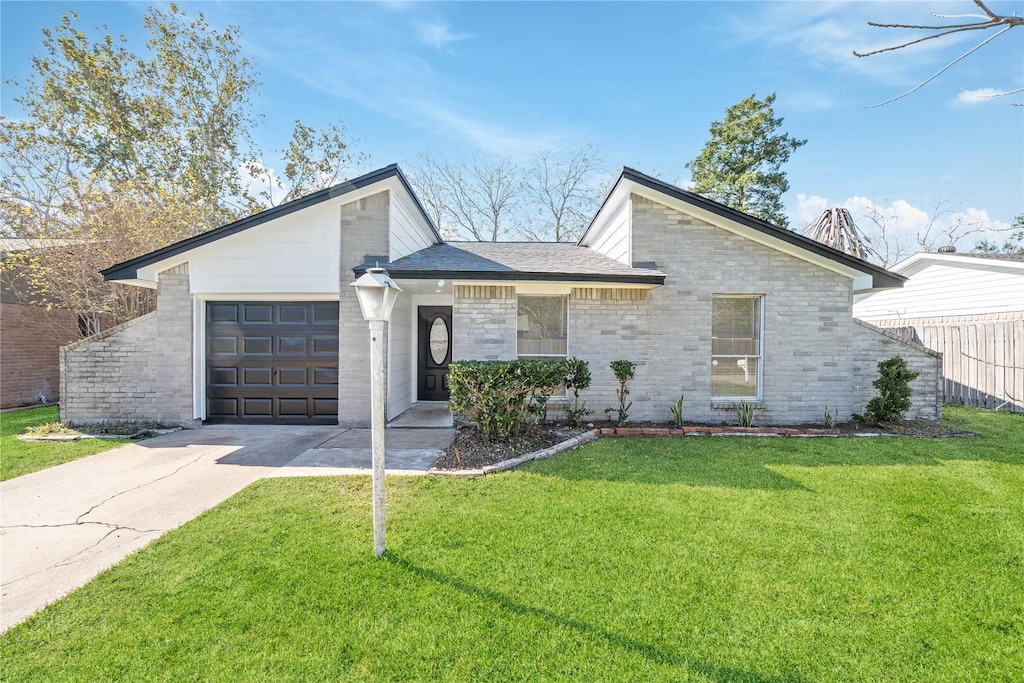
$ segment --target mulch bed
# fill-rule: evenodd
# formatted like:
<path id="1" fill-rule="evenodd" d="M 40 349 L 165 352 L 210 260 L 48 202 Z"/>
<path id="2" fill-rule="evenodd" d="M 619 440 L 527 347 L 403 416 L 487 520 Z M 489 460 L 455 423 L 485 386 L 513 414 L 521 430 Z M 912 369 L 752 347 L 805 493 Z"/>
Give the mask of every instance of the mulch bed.
<path id="1" fill-rule="evenodd" d="M 574 429 L 558 424 L 530 425 L 507 443 L 489 443 L 483 440 L 475 426 L 460 426 L 452 443 L 433 464 L 434 469 L 451 471 L 481 468 L 547 448 L 596 428 L 606 432 L 621 425 L 611 422 L 598 422 Z M 883 435 L 938 438 L 976 435 L 932 422 L 909 422 L 902 424 L 880 424 L 872 425 L 854 422 L 836 424 L 835 430 L 825 430 L 821 424 L 789 425 L 778 429 L 779 432 L 836 436 Z M 684 427 L 691 433 L 706 433 L 706 431 L 738 433 L 757 433 L 756 429 L 744 430 L 732 425 L 684 422 Z M 670 423 L 642 422 L 630 422 L 620 426 L 632 430 L 659 430 L 653 434 L 668 435 L 668 430 L 678 431 L 678 427 Z"/>

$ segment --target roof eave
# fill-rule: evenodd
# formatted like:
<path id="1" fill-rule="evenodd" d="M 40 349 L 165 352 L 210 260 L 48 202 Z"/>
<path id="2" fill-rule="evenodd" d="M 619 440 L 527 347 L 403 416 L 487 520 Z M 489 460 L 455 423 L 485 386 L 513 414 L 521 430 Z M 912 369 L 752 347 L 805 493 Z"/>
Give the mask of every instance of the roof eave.
<path id="1" fill-rule="evenodd" d="M 356 178 L 307 195 L 256 214 L 172 244 L 149 253 L 115 265 L 100 271 L 106 281 L 116 281 L 139 280 L 139 269 L 230 236 L 332 199 L 337 198 L 391 178 L 396 178 L 408 194 L 439 243 L 445 242 L 413 191 L 409 182 L 396 163 Z"/>
<path id="2" fill-rule="evenodd" d="M 386 263 L 384 267 L 393 279 L 408 279 L 419 280 L 436 279 L 459 280 L 524 281 L 573 282 L 615 283 L 660 286 L 665 284 L 666 275 L 661 273 L 629 275 L 596 274 L 578 273 L 558 273 L 511 271 L 481 271 L 425 270 L 405 271 L 387 268 Z M 357 276 L 364 274 L 369 265 L 363 264 L 353 268 L 353 273 Z"/>

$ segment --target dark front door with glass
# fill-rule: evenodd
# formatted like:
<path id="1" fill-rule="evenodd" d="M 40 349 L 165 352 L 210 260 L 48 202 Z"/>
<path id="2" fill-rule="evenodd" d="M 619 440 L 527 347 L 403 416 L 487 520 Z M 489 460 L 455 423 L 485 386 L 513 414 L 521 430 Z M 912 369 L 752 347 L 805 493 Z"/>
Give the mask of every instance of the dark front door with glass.
<path id="1" fill-rule="evenodd" d="M 451 336 L 452 308 L 443 306 L 419 306 L 418 311 L 418 401 L 445 401 L 449 400 L 448 369 L 451 358 Z"/>

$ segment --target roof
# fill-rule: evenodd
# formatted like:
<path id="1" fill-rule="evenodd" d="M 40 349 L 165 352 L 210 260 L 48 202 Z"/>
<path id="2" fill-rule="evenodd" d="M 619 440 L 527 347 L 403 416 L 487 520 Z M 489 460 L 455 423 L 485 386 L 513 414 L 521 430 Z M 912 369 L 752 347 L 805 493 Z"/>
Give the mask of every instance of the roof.
<path id="1" fill-rule="evenodd" d="M 571 243 L 503 242 L 451 242 L 431 246 L 390 263 L 380 263 L 394 279 L 429 279 L 438 278 L 492 280 L 530 280 L 571 282 L 578 281 L 662 285 L 666 277 L 663 272 L 652 269 L 631 267 L 588 248 Z M 366 263 L 353 269 L 359 275 L 375 263 Z"/>
<path id="2" fill-rule="evenodd" d="M 892 272 L 905 273 L 926 262 L 977 269 L 994 269 L 1000 271 L 1013 271 L 1024 270 L 1024 254 L 980 253 L 934 252 L 917 252 L 891 267 Z"/>
<path id="3" fill-rule="evenodd" d="M 955 255 L 978 259 L 1004 261 L 1020 262 L 1024 263 L 1024 253 L 963 253 Z"/>
<path id="4" fill-rule="evenodd" d="M 339 197 L 391 178 L 396 178 L 412 199 L 417 209 L 439 242 L 443 241 L 436 227 L 423 207 L 398 165 L 393 164 L 364 175 L 271 208 L 256 214 L 178 242 L 136 258 L 112 266 L 101 271 L 106 280 L 128 280 L 137 278 L 139 269 L 282 217 Z"/>
<path id="5" fill-rule="evenodd" d="M 809 253 L 871 276 L 874 288 L 900 287 L 907 278 L 881 267 L 832 248 L 803 235 L 767 222 L 763 220 L 665 182 L 628 167 L 624 167 L 619 179 L 579 241 L 582 245 L 602 212 L 615 193 L 615 189 L 624 182 L 631 183 L 671 198 L 695 208 L 770 237 Z"/>

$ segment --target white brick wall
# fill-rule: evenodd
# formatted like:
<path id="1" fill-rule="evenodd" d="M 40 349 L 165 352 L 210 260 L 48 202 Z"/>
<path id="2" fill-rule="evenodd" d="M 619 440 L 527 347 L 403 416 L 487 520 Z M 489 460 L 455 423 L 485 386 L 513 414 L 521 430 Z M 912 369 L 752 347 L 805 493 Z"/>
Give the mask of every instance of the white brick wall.
<path id="1" fill-rule="evenodd" d="M 192 313 L 188 266 L 185 264 L 159 274 L 157 311 L 62 348 L 61 353 L 61 419 L 71 424 L 91 422 L 157 422 L 189 426 L 193 424 Z"/>
<path id="2" fill-rule="evenodd" d="M 352 269 L 363 263 L 365 255 L 387 256 L 389 252 L 389 203 L 387 191 L 341 206 L 339 334 L 339 424 L 348 427 L 370 427 L 370 344 L 368 323 L 363 319 L 355 289 L 349 285 L 356 279 Z"/>
<path id="3" fill-rule="evenodd" d="M 765 296 L 763 399 L 756 407 L 756 424 L 820 422 L 827 402 L 841 421 L 862 410 L 873 394 L 878 362 L 899 354 L 921 375 L 913 385 L 915 392 L 910 418 L 937 419 L 941 406 L 938 357 L 923 348 L 903 342 L 855 322 L 852 316 L 852 282 L 844 277 L 730 233 L 639 196 L 633 196 L 632 259 L 655 262 L 667 275 L 666 285 L 652 290 L 573 288 L 569 301 L 569 354 L 588 360 L 594 382 L 581 396 L 595 413 L 591 419 L 603 419 L 605 407 L 615 407 L 617 383 L 608 363 L 621 358 L 639 363 L 631 385 L 631 420 L 668 421 L 672 404 L 685 392 L 684 419 L 714 422 L 735 422 L 735 404 L 711 401 L 711 307 L 714 294 L 753 294 Z M 456 290 L 456 358 L 515 357 L 515 293 L 506 287 L 501 298 L 473 299 Z M 472 345 L 477 338 L 487 339 L 487 345 Z"/>
<path id="4" fill-rule="evenodd" d="M 515 288 L 510 286 L 478 286 L 456 285 L 454 290 L 452 333 L 452 360 L 514 360 L 517 355 L 516 345 L 517 333 L 516 323 L 517 303 Z"/>

